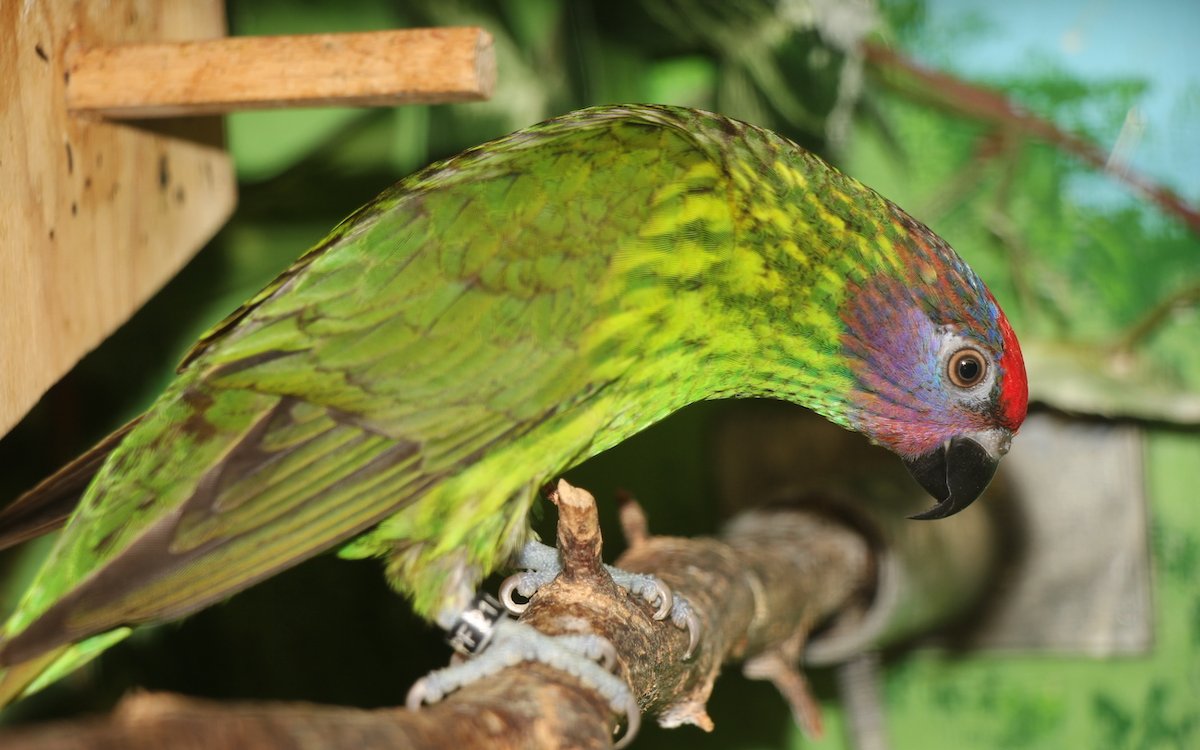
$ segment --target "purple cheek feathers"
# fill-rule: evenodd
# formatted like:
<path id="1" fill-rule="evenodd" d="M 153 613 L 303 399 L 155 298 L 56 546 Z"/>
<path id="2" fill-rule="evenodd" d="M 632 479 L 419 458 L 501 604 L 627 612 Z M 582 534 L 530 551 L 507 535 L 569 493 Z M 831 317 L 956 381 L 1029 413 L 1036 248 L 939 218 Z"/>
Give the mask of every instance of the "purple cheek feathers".
<path id="1" fill-rule="evenodd" d="M 879 274 L 850 290 L 841 316 L 846 327 L 841 345 L 849 368 L 856 381 L 856 390 L 850 395 L 851 419 L 856 428 L 902 456 L 915 456 L 928 452 L 953 435 L 970 428 L 969 414 L 957 406 L 946 389 L 940 371 L 939 349 L 940 341 L 936 326 L 902 282 L 890 276 Z"/>

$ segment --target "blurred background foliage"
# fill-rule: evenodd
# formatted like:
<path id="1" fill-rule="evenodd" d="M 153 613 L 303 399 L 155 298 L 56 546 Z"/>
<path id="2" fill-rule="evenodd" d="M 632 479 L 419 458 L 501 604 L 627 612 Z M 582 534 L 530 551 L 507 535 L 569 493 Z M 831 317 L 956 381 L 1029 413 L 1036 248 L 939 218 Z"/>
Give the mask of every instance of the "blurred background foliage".
<path id="1" fill-rule="evenodd" d="M 1200 485 L 1200 372 L 1200 224 L 1120 179 L 1143 168 L 1139 154 L 1187 140 L 1141 176 L 1200 200 L 1195 144 L 1200 130 L 1200 77 L 1191 69 L 1166 121 L 1141 118 L 1139 107 L 1163 83 L 1140 73 L 1091 73 L 1035 48 L 986 69 L 979 57 L 1011 37 L 1013 25 L 1042 23 L 1029 3 L 1005 9 L 948 0 L 751 0 L 582 0 L 565 4 L 548 0 L 228 0 L 231 34 L 275 34 L 477 24 L 494 34 L 501 77 L 489 103 L 376 110 L 331 109 L 237 114 L 227 120 L 240 182 L 240 208 L 222 233 L 136 317 L 75 368 L 0 445 L 0 500 L 13 497 L 144 407 L 170 378 L 177 359 L 201 331 L 259 288 L 348 213 L 401 176 L 432 160 L 570 109 L 608 102 L 663 102 L 708 108 L 778 130 L 876 188 L 931 225 L 970 261 L 1000 299 L 1025 343 L 1034 397 L 1042 408 L 1145 422 L 1156 586 L 1156 646 L 1148 656 L 1111 661 L 988 654 L 954 657 L 923 651 L 889 657 L 884 693 L 895 748 L 1200 747 L 1200 518 L 1194 488 Z M 229 699 L 299 699 L 367 706 L 397 705 L 415 676 L 445 661 L 446 649 L 384 586 L 378 565 L 324 556 L 180 623 L 144 630 L 77 675 L 10 711 L 9 720 L 32 720 L 106 709 L 133 685 Z M 706 434 L 722 405 L 692 407 L 570 474 L 603 500 L 628 487 L 648 506 L 655 529 L 682 534 L 711 532 L 718 524 Z M 717 732 L 646 730 L 639 747 L 842 747 L 847 742 L 831 677 L 814 675 L 830 731 L 824 742 L 802 740 L 773 689 L 729 672 L 718 684 L 711 709 Z M 0 606 L 8 607 L 47 547 L 45 542 L 4 555 Z M 1139 6 L 1167 45 L 1198 15 L 1164 13 L 1168 0 Z M 1034 119 L 1103 145 L 1108 171 L 1090 165 L 1077 142 L 1049 137 Z M 1066 32 L 1101 37 L 1096 25 L 1112 24 L 1095 2 L 1076 1 L 1079 18 Z M 973 81 L 961 91 L 905 67 L 908 58 Z M 988 90 L 1000 91 L 1019 107 L 988 110 Z M 901 62 L 870 50 L 899 52 Z"/>

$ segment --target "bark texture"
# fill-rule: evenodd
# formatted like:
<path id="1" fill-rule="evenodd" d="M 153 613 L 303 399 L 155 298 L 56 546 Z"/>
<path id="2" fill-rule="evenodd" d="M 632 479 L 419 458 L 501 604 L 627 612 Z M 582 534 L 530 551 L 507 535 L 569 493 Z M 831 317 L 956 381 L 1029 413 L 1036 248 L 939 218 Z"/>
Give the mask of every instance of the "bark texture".
<path id="1" fill-rule="evenodd" d="M 627 499 L 621 517 L 631 546 L 616 564 L 629 571 L 653 573 L 690 601 L 702 626 L 700 645 L 687 659 L 688 631 L 654 618 L 651 606 L 616 587 L 601 564 L 601 539 L 594 500 L 587 492 L 560 482 L 554 499 L 559 508 L 558 541 L 564 572 L 534 597 L 521 620 L 549 634 L 594 632 L 610 640 L 619 656 L 618 669 L 632 687 L 644 714 L 654 715 L 662 726 L 689 724 L 714 729 L 704 707 L 723 663 L 742 660 L 746 675 L 772 681 L 788 701 L 799 722 L 811 733 L 820 735 L 820 719 L 798 664 L 807 635 L 816 624 L 857 602 L 871 584 L 874 570 L 868 542 L 858 531 L 812 508 L 754 510 L 735 519 L 718 539 L 650 536 L 640 506 Z M 38 750 L 130 748 L 295 748 L 334 747 L 423 749 L 485 747 L 497 750 L 611 747 L 617 720 L 603 699 L 565 673 L 537 664 L 521 664 L 415 712 L 399 709 L 367 710 L 299 703 L 223 704 L 171 694 L 136 693 L 126 696 L 110 716 L 32 727 L 0 735 L 0 745 Z"/>

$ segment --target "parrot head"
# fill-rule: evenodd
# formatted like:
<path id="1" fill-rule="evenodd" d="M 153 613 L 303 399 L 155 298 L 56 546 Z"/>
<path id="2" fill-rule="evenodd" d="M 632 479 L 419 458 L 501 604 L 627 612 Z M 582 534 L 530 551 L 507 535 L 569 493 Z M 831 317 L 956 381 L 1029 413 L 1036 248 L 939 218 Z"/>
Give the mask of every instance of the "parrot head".
<path id="1" fill-rule="evenodd" d="M 946 243 L 898 208 L 893 207 L 902 232 L 895 248 L 900 261 L 852 283 L 839 315 L 844 325 L 841 344 L 851 374 L 850 419 L 856 429 L 900 456 L 915 479 L 938 501 L 934 507 L 912 518 L 927 519 L 946 517 L 966 508 L 984 491 L 1026 415 L 1028 396 L 1025 368 L 1019 344 L 1010 324 L 989 290 Z"/>

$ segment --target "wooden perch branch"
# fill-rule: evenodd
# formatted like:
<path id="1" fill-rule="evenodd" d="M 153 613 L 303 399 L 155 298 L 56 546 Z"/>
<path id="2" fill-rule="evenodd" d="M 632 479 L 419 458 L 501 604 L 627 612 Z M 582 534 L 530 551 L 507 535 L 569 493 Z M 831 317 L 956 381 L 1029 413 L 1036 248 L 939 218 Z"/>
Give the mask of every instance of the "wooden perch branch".
<path id="1" fill-rule="evenodd" d="M 703 625 L 700 647 L 685 661 L 689 636 L 669 622 L 653 620 L 651 606 L 616 587 L 600 564 L 601 540 L 594 501 L 588 493 L 561 482 L 555 499 L 559 508 L 558 543 L 565 570 L 555 581 L 537 593 L 520 620 L 550 634 L 593 632 L 610 640 L 619 655 L 620 671 L 631 685 L 644 712 L 656 715 L 663 726 L 687 724 L 713 729 L 704 707 L 723 662 L 744 659 L 748 675 L 772 680 L 790 701 L 797 716 L 810 730 L 819 731 L 815 708 L 796 665 L 811 627 L 850 604 L 869 583 L 873 573 L 868 543 L 859 533 L 811 509 L 758 510 L 740 516 L 718 540 L 647 536 L 640 508 L 628 501 L 621 514 L 632 546 L 616 563 L 627 570 L 655 573 L 693 605 Z M 527 662 L 454 693 L 442 702 L 414 712 L 396 709 L 370 711 L 305 704 L 219 704 L 166 694 L 135 694 L 123 700 L 111 717 L 65 723 L 13 732 L 0 741 L 32 750 L 79 748 L 171 748 L 339 746 L 405 748 L 485 747 L 496 750 L 610 747 L 614 720 L 606 701 L 565 673 Z"/>
<path id="2" fill-rule="evenodd" d="M 497 74 L 491 35 L 477 27 L 400 30 L 361 33 L 225 38 L 194 41 L 132 44 L 84 49 L 70 56 L 66 98 L 70 111 L 116 118 L 146 118 L 216 114 L 249 109 L 327 105 L 364 106 L 472 101 L 490 98 Z"/>

